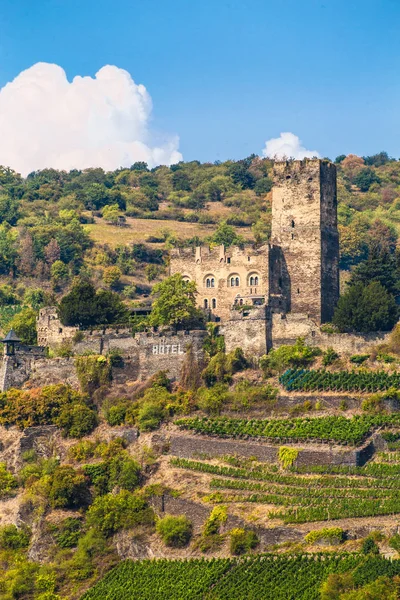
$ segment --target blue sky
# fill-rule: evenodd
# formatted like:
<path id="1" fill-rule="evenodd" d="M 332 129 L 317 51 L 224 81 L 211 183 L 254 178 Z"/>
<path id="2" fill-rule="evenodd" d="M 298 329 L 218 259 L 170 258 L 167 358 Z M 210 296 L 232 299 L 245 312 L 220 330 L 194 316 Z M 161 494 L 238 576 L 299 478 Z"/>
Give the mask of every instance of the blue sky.
<path id="1" fill-rule="evenodd" d="M 340 153 L 368 154 L 385 150 L 396 157 L 400 156 L 399 56 L 400 52 L 400 2 L 393 0 L 272 1 L 268 0 L 172 0 L 120 1 L 98 0 L 2 0 L 0 22 L 0 88 L 36 62 L 49 62 L 62 66 L 70 80 L 77 75 L 93 76 L 103 66 L 109 64 L 128 70 L 135 82 L 145 85 L 153 101 L 151 129 L 180 135 L 179 149 L 185 160 L 239 159 L 253 152 L 260 153 L 267 140 L 287 131 L 298 135 L 306 148 L 317 149 L 322 156 L 334 157 Z"/>

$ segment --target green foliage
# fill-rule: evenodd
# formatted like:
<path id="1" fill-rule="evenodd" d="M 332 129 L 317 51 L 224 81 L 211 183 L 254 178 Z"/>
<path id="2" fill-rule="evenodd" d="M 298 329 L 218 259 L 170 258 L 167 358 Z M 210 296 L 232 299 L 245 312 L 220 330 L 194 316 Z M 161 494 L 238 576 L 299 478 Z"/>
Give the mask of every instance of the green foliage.
<path id="1" fill-rule="evenodd" d="M 32 308 L 24 308 L 14 316 L 9 324 L 10 329 L 14 329 L 17 334 L 21 339 L 24 344 L 32 345 L 36 345 L 37 341 L 36 324 L 36 319 L 37 315 L 36 311 Z"/>
<path id="2" fill-rule="evenodd" d="M 102 355 L 90 355 L 86 356 L 80 356 L 75 359 L 75 366 L 81 389 L 85 393 L 91 394 L 99 388 L 105 386 L 109 385 L 112 377 L 110 360 L 106 357 Z"/>
<path id="3" fill-rule="evenodd" d="M 363 192 L 367 192 L 370 188 L 373 183 L 379 183 L 381 182 L 380 178 L 376 175 L 375 171 L 369 168 L 364 168 L 355 176 L 354 180 L 354 184 Z"/>
<path id="4" fill-rule="evenodd" d="M 87 522 L 89 526 L 94 527 L 107 536 L 109 536 L 121 529 L 127 529 L 132 528 L 138 525 L 152 525 L 154 521 L 153 511 L 139 495 L 124 490 L 115 495 L 107 494 L 96 498 L 90 507 L 87 514 Z"/>
<path id="5" fill-rule="evenodd" d="M 230 553 L 233 555 L 241 555 L 246 553 L 253 549 L 258 545 L 259 541 L 257 536 L 255 532 L 251 530 L 247 530 L 240 528 L 236 528 L 229 531 L 230 539 Z"/>
<path id="6" fill-rule="evenodd" d="M 6 498 L 12 494 L 14 490 L 18 487 L 18 483 L 15 477 L 8 471 L 5 463 L 0 462 L 0 499 Z"/>
<path id="7" fill-rule="evenodd" d="M 0 549 L 18 550 L 20 549 L 27 548 L 29 545 L 31 533 L 27 528 L 18 528 L 13 524 L 0 527 Z"/>
<path id="8" fill-rule="evenodd" d="M 356 332 L 365 333 L 379 331 L 389 331 L 393 327 L 397 320 L 398 310 L 393 296 L 387 292 L 379 282 L 375 281 L 367 285 L 360 283 L 353 284 L 346 293 L 340 297 L 334 314 L 333 321 L 341 332 Z"/>
<path id="9" fill-rule="evenodd" d="M 197 401 L 198 407 L 209 415 L 219 415 L 229 396 L 227 386 L 221 383 L 217 383 L 210 388 L 200 388 L 198 392 Z"/>
<path id="10" fill-rule="evenodd" d="M 88 327 L 96 325 L 114 323 L 122 323 L 127 321 L 127 311 L 119 296 L 115 293 L 108 290 L 102 290 L 96 291 L 93 285 L 89 281 L 79 280 L 72 287 L 70 292 L 62 298 L 59 307 L 59 314 L 61 322 L 65 325 Z"/>
<path id="11" fill-rule="evenodd" d="M 167 278 L 154 286 L 152 293 L 155 298 L 149 320 L 151 325 L 156 326 L 169 325 L 178 328 L 188 328 L 201 322 L 201 314 L 199 310 L 196 306 L 196 286 L 194 282 L 184 280 L 181 274 L 176 274 Z"/>
<path id="12" fill-rule="evenodd" d="M 362 554 L 369 554 L 378 555 L 379 553 L 379 548 L 372 536 L 368 536 L 363 542 L 361 549 Z"/>
<path id="13" fill-rule="evenodd" d="M 69 466 L 65 465 L 56 467 L 49 480 L 47 486 L 47 498 L 52 508 L 78 508 L 83 506 L 87 506 L 90 500 L 88 485 L 85 477 L 83 473 L 76 470 Z"/>
<path id="14" fill-rule="evenodd" d="M 284 345 L 275 350 L 271 350 L 268 354 L 260 358 L 260 366 L 263 371 L 267 375 L 275 371 L 282 372 L 285 368 L 292 367 L 305 367 L 314 361 L 315 357 L 319 355 L 322 352 L 317 348 L 312 348 L 306 345 L 303 338 L 299 338 L 293 346 Z"/>
<path id="15" fill-rule="evenodd" d="M 369 354 L 359 354 L 357 355 L 352 355 L 349 360 L 353 363 L 358 365 L 362 364 L 371 357 L 370 356 Z"/>
<path id="16" fill-rule="evenodd" d="M 278 451 L 278 457 L 280 464 L 286 469 L 292 467 L 298 456 L 299 452 L 296 448 L 292 448 L 281 446 Z"/>
<path id="17" fill-rule="evenodd" d="M 344 532 L 341 528 L 335 527 L 325 528 L 311 531 L 305 536 L 305 541 L 309 544 L 317 544 L 322 542 L 332 544 L 337 544 L 341 543 L 344 539 Z"/>
<path id="18" fill-rule="evenodd" d="M 209 240 L 211 244 L 218 245 L 224 245 L 225 249 L 233 245 L 238 245 L 240 246 L 244 244 L 244 240 L 242 236 L 239 236 L 236 232 L 234 226 L 228 225 L 226 221 L 220 221 L 220 222 L 216 230 Z"/>
<path id="19" fill-rule="evenodd" d="M 332 364 L 333 362 L 339 358 L 339 356 L 337 352 L 335 352 L 333 348 L 329 347 L 323 354 L 322 362 L 324 366 L 328 366 Z"/>
<path id="20" fill-rule="evenodd" d="M 177 548 L 181 548 L 187 545 L 190 540 L 192 532 L 192 525 L 188 518 L 184 516 L 176 516 L 168 515 L 156 521 L 156 530 L 162 539 L 166 546 Z"/>
<path id="21" fill-rule="evenodd" d="M 82 520 L 74 517 L 68 517 L 59 524 L 58 529 L 56 536 L 57 543 L 60 548 L 72 548 L 76 547 L 80 538 L 82 534 Z"/>
<path id="22" fill-rule="evenodd" d="M 398 387 L 400 380 L 400 373 L 389 373 L 385 371 L 371 371 L 364 369 L 356 371 L 327 371 L 324 369 L 313 370 L 295 369 L 289 369 L 279 377 L 280 384 L 288 391 L 351 391 L 368 392 L 383 391 Z"/>
<path id="23" fill-rule="evenodd" d="M 11 389 L 0 394 L 0 423 L 6 426 L 16 425 L 21 429 L 32 426 L 53 424 L 62 426 L 66 435 L 73 435 L 69 428 L 80 428 L 80 434 L 84 435 L 90 432 L 96 424 L 96 416 L 94 412 L 91 418 L 86 410 L 78 410 L 73 407 L 86 407 L 87 398 L 63 383 L 29 390 L 23 390 Z M 70 421 L 63 409 L 72 410 L 72 417 Z M 77 422 L 81 415 L 85 417 L 82 426 Z"/>
<path id="24" fill-rule="evenodd" d="M 97 415 L 90 407 L 85 404 L 73 404 L 75 405 L 63 407 L 56 421 L 57 426 L 61 428 L 62 432 L 65 437 L 79 438 L 91 433 L 98 423 Z"/>

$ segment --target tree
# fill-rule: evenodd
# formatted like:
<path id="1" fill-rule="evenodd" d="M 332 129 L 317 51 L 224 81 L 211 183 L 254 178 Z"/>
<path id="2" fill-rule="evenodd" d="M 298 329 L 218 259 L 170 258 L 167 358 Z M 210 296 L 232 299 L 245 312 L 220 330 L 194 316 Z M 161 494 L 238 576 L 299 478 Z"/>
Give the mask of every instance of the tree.
<path id="1" fill-rule="evenodd" d="M 109 222 L 114 224 L 118 223 L 119 216 L 121 215 L 121 212 L 119 207 L 117 203 L 112 205 L 106 205 L 102 210 L 102 215 L 105 220 Z"/>
<path id="2" fill-rule="evenodd" d="M 341 332 L 356 332 L 365 333 L 379 331 L 387 331 L 391 330 L 397 321 L 398 311 L 394 298 L 378 281 L 374 281 L 367 285 L 360 282 L 351 285 L 348 291 L 340 297 L 333 318 L 333 322 Z"/>
<path id="3" fill-rule="evenodd" d="M 364 168 L 364 160 L 360 157 L 356 155 L 350 154 L 340 163 L 347 177 L 353 182 L 353 178 Z"/>
<path id="4" fill-rule="evenodd" d="M 273 184 L 272 180 L 267 177 L 263 177 L 259 179 L 258 179 L 254 187 L 254 191 L 258 196 L 262 196 L 266 194 L 272 190 Z"/>
<path id="5" fill-rule="evenodd" d="M 55 286 L 59 285 L 67 280 L 69 275 L 69 270 L 66 264 L 60 260 L 56 260 L 51 266 L 50 273 L 51 271 L 51 277 Z"/>
<path id="6" fill-rule="evenodd" d="M 184 170 L 180 169 L 173 173 L 171 180 L 174 190 L 179 191 L 191 191 L 191 187 L 190 180 L 187 174 Z"/>
<path id="7" fill-rule="evenodd" d="M 211 236 L 210 240 L 213 244 L 220 245 L 224 245 L 226 248 L 232 245 L 239 245 L 243 244 L 243 238 L 237 234 L 234 227 L 230 225 L 228 225 L 226 221 L 221 221 L 213 235 Z"/>
<path id="8" fill-rule="evenodd" d="M 35 265 L 35 256 L 32 237 L 30 233 L 26 233 L 26 235 L 20 239 L 19 247 L 18 252 L 19 257 L 18 260 L 18 268 L 21 274 L 28 276 L 32 276 L 34 271 Z"/>
<path id="9" fill-rule="evenodd" d="M 21 339 L 24 344 L 33 345 L 37 343 L 36 321 L 36 317 L 37 313 L 33 308 L 24 308 L 23 310 L 15 315 L 8 326 L 13 329 Z"/>
<path id="10" fill-rule="evenodd" d="M 116 265 L 105 268 L 103 272 L 103 280 L 106 285 L 112 288 L 116 287 L 119 283 L 122 276 L 121 269 Z"/>
<path id="11" fill-rule="evenodd" d="M 5 222 L 12 226 L 16 225 L 19 218 L 19 208 L 18 204 L 16 200 L 7 195 L 0 195 L 0 223 Z"/>
<path id="12" fill-rule="evenodd" d="M 363 192 L 367 192 L 373 183 L 380 183 L 381 179 L 377 175 L 371 168 L 364 168 L 354 176 L 353 183 Z"/>
<path id="13" fill-rule="evenodd" d="M 154 326 L 166 325 L 170 325 L 176 328 L 185 328 L 197 323 L 201 320 L 201 313 L 196 307 L 196 286 L 194 282 L 184 280 L 181 274 L 177 273 L 167 278 L 163 281 L 155 285 L 152 293 L 155 298 L 149 320 L 150 324 Z"/>
<path id="14" fill-rule="evenodd" d="M 70 292 L 62 298 L 59 307 L 59 313 L 61 322 L 65 325 L 88 327 L 94 325 L 122 322 L 127 321 L 127 312 L 126 308 L 117 294 L 109 290 L 99 290 L 97 293 L 92 283 L 86 280 L 79 279 L 73 286 Z"/>
<path id="15" fill-rule="evenodd" d="M 52 238 L 48 244 L 44 247 L 44 253 L 46 260 L 46 262 L 50 265 L 51 265 L 60 259 L 61 251 L 60 252 L 60 247 L 56 239 Z"/>
<path id="16" fill-rule="evenodd" d="M 385 246 L 381 248 L 380 244 L 374 243 L 370 244 L 368 256 L 366 260 L 361 262 L 353 271 L 349 284 L 353 285 L 357 283 L 361 283 L 367 285 L 372 282 L 379 282 L 390 294 L 397 295 L 398 291 L 397 272 L 397 262 L 395 256 L 389 252 Z"/>

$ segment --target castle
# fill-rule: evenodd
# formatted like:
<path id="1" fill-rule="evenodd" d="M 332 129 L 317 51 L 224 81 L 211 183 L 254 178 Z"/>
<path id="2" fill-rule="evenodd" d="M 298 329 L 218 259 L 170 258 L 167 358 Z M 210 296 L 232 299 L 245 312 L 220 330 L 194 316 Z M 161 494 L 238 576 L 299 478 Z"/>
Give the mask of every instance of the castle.
<path id="1" fill-rule="evenodd" d="M 210 312 L 211 318 L 223 324 L 225 334 L 229 337 L 231 328 L 245 330 L 244 320 L 253 321 L 252 332 L 258 339 L 248 348 L 258 352 L 264 351 L 282 336 L 282 329 L 286 329 L 287 342 L 297 337 L 299 326 L 292 334 L 288 323 L 297 323 L 307 333 L 321 324 L 330 321 L 339 295 L 339 245 L 337 223 L 336 166 L 326 160 L 306 159 L 302 161 L 288 161 L 276 163 L 274 169 L 274 186 L 272 192 L 272 227 L 270 243 L 257 248 L 253 246 L 225 248 L 221 246 L 213 248 L 177 249 L 171 252 L 170 273 L 182 273 L 184 279 L 196 282 L 198 306 Z"/>

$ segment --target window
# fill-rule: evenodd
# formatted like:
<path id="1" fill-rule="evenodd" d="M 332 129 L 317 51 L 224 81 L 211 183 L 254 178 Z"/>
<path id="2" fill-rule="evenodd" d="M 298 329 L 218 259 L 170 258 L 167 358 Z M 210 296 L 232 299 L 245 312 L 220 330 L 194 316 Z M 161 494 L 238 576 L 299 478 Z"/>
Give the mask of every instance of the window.
<path id="1" fill-rule="evenodd" d="M 184 282 L 190 282 L 190 277 L 185 275 L 184 275 L 182 279 L 183 279 Z"/>
<path id="2" fill-rule="evenodd" d="M 230 288 L 231 287 L 239 287 L 240 285 L 240 278 L 237 276 L 230 276 L 229 281 Z"/>
<path id="3" fill-rule="evenodd" d="M 239 305 L 243 306 L 243 299 L 240 299 L 239 301 Z"/>
<path id="4" fill-rule="evenodd" d="M 297 294 L 300 294 L 300 290 L 301 289 L 297 288 Z"/>
<path id="5" fill-rule="evenodd" d="M 204 299 L 204 308 L 207 309 L 208 309 L 208 299 Z"/>
<path id="6" fill-rule="evenodd" d="M 293 219 L 291 222 L 291 227 L 294 228 L 295 227 L 295 223 Z"/>
<path id="7" fill-rule="evenodd" d="M 214 288 L 215 286 L 215 278 L 211 276 L 208 276 L 206 279 L 206 287 L 209 288 Z"/>
<path id="8" fill-rule="evenodd" d="M 214 297 L 212 300 L 212 308 L 215 309 L 217 304 L 216 301 L 216 300 Z"/>
<path id="9" fill-rule="evenodd" d="M 258 286 L 259 284 L 259 279 L 258 275 L 250 275 L 249 280 L 249 286 Z"/>
<path id="10" fill-rule="evenodd" d="M 251 258 L 252 257 L 248 256 L 248 262 L 250 262 Z"/>
<path id="11" fill-rule="evenodd" d="M 227 263 L 230 264 L 231 262 L 231 257 L 227 257 Z"/>

